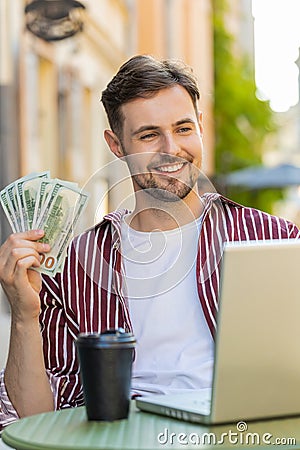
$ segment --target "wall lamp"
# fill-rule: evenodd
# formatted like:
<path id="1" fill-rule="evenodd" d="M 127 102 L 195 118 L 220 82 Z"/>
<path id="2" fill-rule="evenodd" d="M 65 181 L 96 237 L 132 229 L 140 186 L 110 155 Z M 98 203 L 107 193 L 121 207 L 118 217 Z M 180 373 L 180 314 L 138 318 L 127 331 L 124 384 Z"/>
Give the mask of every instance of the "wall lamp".
<path id="1" fill-rule="evenodd" d="M 72 0 L 34 0 L 27 4 L 25 8 L 26 28 L 35 35 L 46 41 L 58 41 L 72 36 L 83 29 L 82 11 L 86 7 L 78 1 Z"/>

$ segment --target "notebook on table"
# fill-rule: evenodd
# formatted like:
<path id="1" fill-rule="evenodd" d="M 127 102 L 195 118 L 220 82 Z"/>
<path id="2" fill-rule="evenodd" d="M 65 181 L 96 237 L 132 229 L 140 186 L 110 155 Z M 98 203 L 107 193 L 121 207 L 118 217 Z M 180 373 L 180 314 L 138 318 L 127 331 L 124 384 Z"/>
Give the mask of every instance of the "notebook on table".
<path id="1" fill-rule="evenodd" d="M 296 415 L 300 414 L 300 240 L 285 240 L 283 241 L 272 241 L 240 243 L 229 243 L 225 245 L 221 268 L 220 301 L 218 316 L 218 329 L 216 340 L 212 389 L 202 393 L 198 391 L 181 394 L 152 395 L 148 397 L 139 397 L 136 401 L 137 407 L 142 410 L 178 418 L 184 420 L 208 424 L 235 422 L 241 420 L 255 420 Z"/>

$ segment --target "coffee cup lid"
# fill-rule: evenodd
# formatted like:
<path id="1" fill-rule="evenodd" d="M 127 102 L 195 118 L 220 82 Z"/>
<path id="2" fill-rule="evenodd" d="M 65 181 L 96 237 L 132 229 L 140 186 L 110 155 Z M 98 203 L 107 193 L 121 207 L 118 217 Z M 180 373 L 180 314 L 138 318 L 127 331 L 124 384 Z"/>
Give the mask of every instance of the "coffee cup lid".
<path id="1" fill-rule="evenodd" d="M 80 333 L 75 341 L 80 344 L 95 345 L 101 347 L 111 346 L 126 345 L 134 345 L 136 342 L 135 336 L 130 332 L 125 332 L 125 330 L 121 328 L 116 329 L 109 329 L 101 333 Z"/>

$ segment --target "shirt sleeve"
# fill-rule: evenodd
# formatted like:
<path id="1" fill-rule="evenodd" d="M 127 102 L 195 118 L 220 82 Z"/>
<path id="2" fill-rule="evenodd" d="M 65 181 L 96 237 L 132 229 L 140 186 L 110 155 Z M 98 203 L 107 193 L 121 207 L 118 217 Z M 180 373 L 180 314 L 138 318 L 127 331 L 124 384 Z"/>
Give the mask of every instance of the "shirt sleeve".
<path id="1" fill-rule="evenodd" d="M 61 277 L 59 273 L 55 278 L 43 276 L 43 283 L 40 295 L 41 303 L 40 322 L 40 326 L 46 372 L 48 376 L 54 399 L 55 409 L 59 409 L 76 406 L 80 406 L 84 404 L 83 395 L 79 372 L 79 366 L 74 341 L 74 339 L 78 333 L 78 328 L 75 324 L 76 320 L 71 318 L 67 312 L 64 304 L 61 286 Z M 0 429 L 20 418 L 19 417 L 9 398 L 6 388 L 4 378 L 5 368 L 0 373 Z"/>
<path id="2" fill-rule="evenodd" d="M 5 369 L 2 369 L 0 373 L 0 431 L 5 426 L 17 420 L 19 417 L 10 400 L 7 393 L 5 385 L 4 378 Z"/>
<path id="3" fill-rule="evenodd" d="M 41 299 L 41 306 L 40 323 L 43 342 L 43 350 L 46 369 L 53 393 L 54 399 L 55 409 L 60 409 L 70 407 L 80 406 L 84 404 L 82 388 L 80 380 L 78 360 L 74 341 L 78 333 L 78 326 L 75 317 L 71 316 L 68 306 L 65 304 L 62 283 L 63 276 L 59 274 L 54 278 L 43 276 L 43 287 L 40 295 Z"/>
<path id="4" fill-rule="evenodd" d="M 295 239 L 299 239 L 300 237 L 300 231 L 299 229 L 295 224 L 288 221 L 289 238 Z"/>

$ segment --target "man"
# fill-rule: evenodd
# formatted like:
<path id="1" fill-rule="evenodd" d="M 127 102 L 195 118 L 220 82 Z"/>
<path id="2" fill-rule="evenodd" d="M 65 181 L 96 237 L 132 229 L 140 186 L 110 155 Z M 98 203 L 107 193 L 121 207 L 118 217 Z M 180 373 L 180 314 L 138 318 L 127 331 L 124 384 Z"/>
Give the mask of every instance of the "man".
<path id="1" fill-rule="evenodd" d="M 3 425 L 20 417 L 57 408 L 83 405 L 83 398 L 74 341 L 79 332 L 98 331 L 120 327 L 134 331 L 138 342 L 132 382 L 132 393 L 145 394 L 152 392 L 176 392 L 188 389 L 204 389 L 210 387 L 213 361 L 213 338 L 215 333 L 221 258 L 224 241 L 237 241 L 299 238 L 299 231 L 296 226 L 284 220 L 253 209 L 240 206 L 215 193 L 201 193 L 202 136 L 203 132 L 202 116 L 198 109 L 199 91 L 193 75 L 187 67 L 170 61 L 160 61 L 148 56 L 135 56 L 125 63 L 103 92 L 102 99 L 111 128 L 104 133 L 107 144 L 116 156 L 125 160 L 130 170 L 136 202 L 133 212 L 119 211 L 108 214 L 101 223 L 76 238 L 71 245 L 63 272 L 52 279 L 31 269 L 40 265 L 40 253 L 49 252 L 49 246 L 37 242 L 43 235 L 42 229 L 11 235 L 0 249 L 0 279 L 11 306 L 12 316 L 10 349 L 5 371 L 0 376 L 0 418 Z"/>

